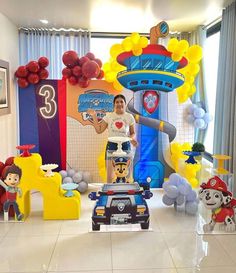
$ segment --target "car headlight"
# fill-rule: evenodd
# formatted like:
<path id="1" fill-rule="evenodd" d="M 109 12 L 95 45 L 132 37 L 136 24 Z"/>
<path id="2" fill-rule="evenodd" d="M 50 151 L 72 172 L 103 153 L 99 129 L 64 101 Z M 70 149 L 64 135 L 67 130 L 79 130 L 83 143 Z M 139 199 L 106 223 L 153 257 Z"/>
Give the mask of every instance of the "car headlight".
<path id="1" fill-rule="evenodd" d="M 95 210 L 97 215 L 99 216 L 103 216 L 105 213 L 105 207 L 103 206 L 98 206 L 98 208 L 97 206 Z"/>
<path id="2" fill-rule="evenodd" d="M 146 208 L 146 206 L 144 205 L 137 205 L 137 212 L 141 214 L 143 214 L 145 212 Z"/>

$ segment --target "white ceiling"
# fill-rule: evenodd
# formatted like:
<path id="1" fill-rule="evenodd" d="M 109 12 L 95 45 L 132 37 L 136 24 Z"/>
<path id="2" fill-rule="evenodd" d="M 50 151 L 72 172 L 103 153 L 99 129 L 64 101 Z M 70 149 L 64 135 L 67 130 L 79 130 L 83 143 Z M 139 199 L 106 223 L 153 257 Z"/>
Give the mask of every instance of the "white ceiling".
<path id="1" fill-rule="evenodd" d="M 132 32 L 147 33 L 151 27 L 163 20 L 167 21 L 171 31 L 190 31 L 198 25 L 204 25 L 208 24 L 221 15 L 222 9 L 235 0 L 0 0 L 0 12 L 5 15 L 17 26 L 51 28 L 49 27 L 62 28 L 83 28 L 98 32 Z M 49 25 L 44 25 L 38 20 L 45 19 L 49 20 Z"/>

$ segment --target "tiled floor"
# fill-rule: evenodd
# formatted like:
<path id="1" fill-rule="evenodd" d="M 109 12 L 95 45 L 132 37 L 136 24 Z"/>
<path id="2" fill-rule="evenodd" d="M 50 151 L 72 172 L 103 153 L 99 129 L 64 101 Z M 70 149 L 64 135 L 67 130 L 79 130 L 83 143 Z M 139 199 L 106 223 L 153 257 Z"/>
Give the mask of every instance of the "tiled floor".
<path id="1" fill-rule="evenodd" d="M 197 235 L 199 216 L 188 216 L 181 212 L 176 212 L 173 207 L 166 207 L 161 203 L 162 192 L 156 190 L 152 199 L 148 201 L 151 214 L 151 232 L 88 232 L 91 228 L 91 214 L 94 203 L 87 198 L 87 194 L 82 195 L 82 214 L 80 220 L 70 221 L 42 221 L 42 197 L 37 193 L 32 195 L 32 215 L 23 223 L 0 223 L 0 272 L 62 272 L 73 273 L 77 272 L 84 273 L 179 273 L 193 273 L 197 272 L 206 273 L 236 273 L 236 235 Z"/>

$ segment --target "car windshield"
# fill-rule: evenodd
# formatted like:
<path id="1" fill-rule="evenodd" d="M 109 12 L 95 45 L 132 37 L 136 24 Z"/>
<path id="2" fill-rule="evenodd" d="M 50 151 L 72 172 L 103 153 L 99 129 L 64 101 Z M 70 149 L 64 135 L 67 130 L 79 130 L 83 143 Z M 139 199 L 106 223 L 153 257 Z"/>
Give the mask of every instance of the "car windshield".
<path id="1" fill-rule="evenodd" d="M 132 190 L 136 191 L 140 191 L 140 187 L 138 183 L 128 184 L 122 184 L 116 183 L 118 184 L 107 184 L 103 185 L 102 189 L 102 193 L 103 191 L 104 193 L 108 191 L 120 192 L 124 192 L 124 191 L 126 192 Z"/>

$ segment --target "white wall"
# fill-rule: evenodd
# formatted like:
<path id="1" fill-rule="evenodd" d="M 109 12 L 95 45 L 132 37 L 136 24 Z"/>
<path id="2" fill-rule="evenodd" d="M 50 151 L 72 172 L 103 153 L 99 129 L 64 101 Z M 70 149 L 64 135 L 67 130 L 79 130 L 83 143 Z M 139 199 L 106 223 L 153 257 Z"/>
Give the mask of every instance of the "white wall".
<path id="1" fill-rule="evenodd" d="M 14 82 L 14 73 L 17 68 L 19 63 L 18 59 L 19 53 L 18 30 L 16 26 L 6 17 L 0 13 L 0 35 L 1 39 L 0 46 L 0 59 L 9 62 L 10 82 L 10 93 L 11 109 L 11 113 L 6 115 L 0 116 L 0 161 L 5 162 L 6 158 L 13 155 L 16 155 L 17 135 L 17 124 L 16 101 L 16 86 Z"/>

